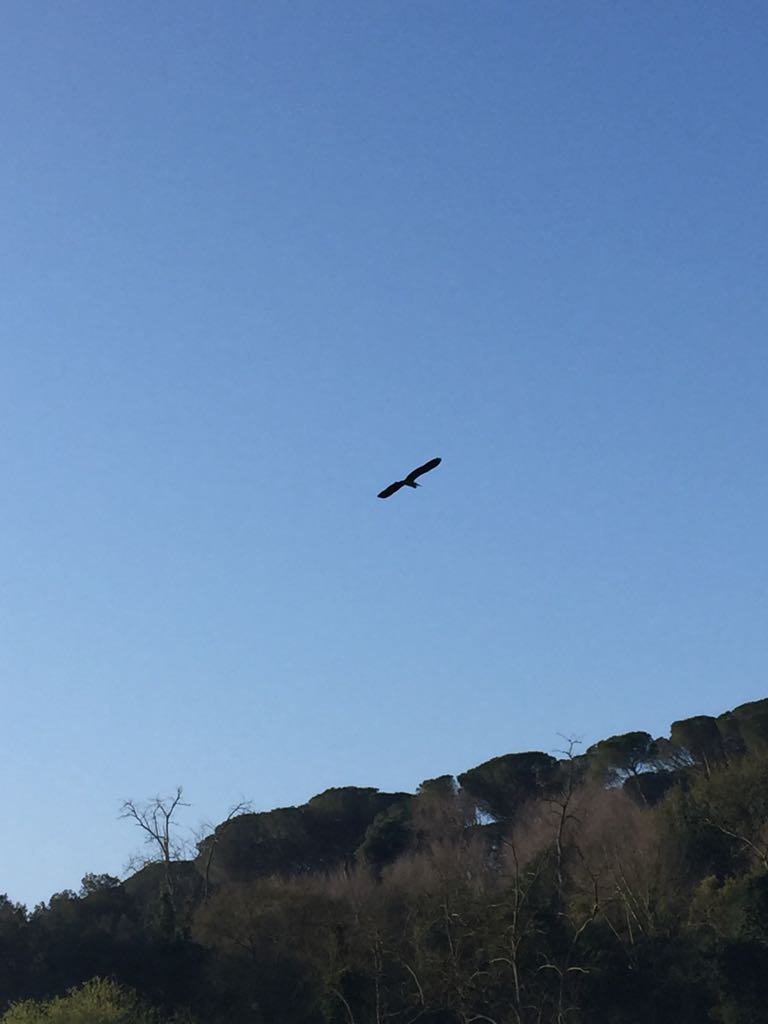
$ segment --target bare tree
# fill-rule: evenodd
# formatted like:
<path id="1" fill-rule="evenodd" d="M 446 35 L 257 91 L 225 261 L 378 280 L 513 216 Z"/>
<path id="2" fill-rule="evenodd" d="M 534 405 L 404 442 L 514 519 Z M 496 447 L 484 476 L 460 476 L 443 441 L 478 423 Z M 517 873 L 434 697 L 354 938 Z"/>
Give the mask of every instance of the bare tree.
<path id="1" fill-rule="evenodd" d="M 503 964 L 511 971 L 512 989 L 512 1020 L 517 1024 L 522 1024 L 529 1010 L 536 1009 L 523 1001 L 527 994 L 522 972 L 522 951 L 524 947 L 535 945 L 539 936 L 540 926 L 536 919 L 535 904 L 536 891 L 543 873 L 548 865 L 548 851 L 546 843 L 540 836 L 536 837 L 541 846 L 538 852 L 521 849 L 516 839 L 515 830 L 511 828 L 501 840 L 505 853 L 499 876 L 503 886 L 503 901 L 491 906 L 491 910 L 501 910 L 505 924 L 500 952 L 489 961 L 489 965 Z"/>
<path id="2" fill-rule="evenodd" d="M 578 779 L 575 750 L 581 742 L 577 737 L 560 736 L 566 741 L 566 749 L 555 751 L 564 757 L 564 782 L 560 792 L 549 799 L 548 803 L 556 821 L 555 847 L 556 857 L 556 877 L 558 902 L 562 910 L 564 883 L 564 874 L 567 841 L 574 825 L 578 824 L 579 820 L 572 810 Z"/>
<path id="3" fill-rule="evenodd" d="M 142 863 L 159 862 L 163 865 L 166 892 L 173 908 L 175 899 L 175 887 L 172 863 L 183 858 L 187 850 L 187 845 L 178 835 L 178 823 L 174 820 L 174 816 L 180 807 L 191 806 L 182 800 L 183 788 L 177 785 L 174 795 L 166 797 L 156 796 L 141 803 L 131 800 L 124 801 L 121 809 L 120 818 L 131 820 L 144 832 L 145 843 L 154 850 L 155 855 L 146 858 Z"/>

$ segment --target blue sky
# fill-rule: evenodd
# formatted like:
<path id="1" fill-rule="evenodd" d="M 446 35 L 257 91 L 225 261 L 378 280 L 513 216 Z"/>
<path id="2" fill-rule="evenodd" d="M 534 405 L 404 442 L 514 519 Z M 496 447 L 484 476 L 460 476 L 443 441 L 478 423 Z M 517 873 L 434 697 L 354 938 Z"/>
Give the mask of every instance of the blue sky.
<path id="1" fill-rule="evenodd" d="M 301 802 L 328 786 L 352 784 L 411 790 L 425 777 L 460 771 L 505 751 L 558 748 L 561 733 L 591 741 L 631 728 L 666 734 L 671 720 L 768 695 L 768 492 L 765 451 L 768 434 L 767 9 L 752 3 L 396 2 L 10 3 L 0 11 L 0 468 L 0 670 L 4 716 L 2 804 L 7 840 L 0 851 L 0 891 L 32 904 L 98 870 L 119 873 L 141 837 L 117 818 L 120 801 L 185 787 L 190 828 L 248 796 L 259 809 Z M 444 460 L 420 490 L 377 501 L 377 490 L 435 454 Z"/>

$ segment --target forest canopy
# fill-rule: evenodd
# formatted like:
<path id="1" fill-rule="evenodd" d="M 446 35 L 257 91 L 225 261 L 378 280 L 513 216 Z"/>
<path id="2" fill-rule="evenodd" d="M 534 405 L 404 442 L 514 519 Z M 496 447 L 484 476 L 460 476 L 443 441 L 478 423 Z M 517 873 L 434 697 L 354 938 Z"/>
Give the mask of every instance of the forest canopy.
<path id="1" fill-rule="evenodd" d="M 77 892 L 65 891 L 31 910 L 0 897 L 0 1024 L 225 1024 L 385 1024 L 471 1024 L 559 1024 L 570 1021 L 748 1024 L 764 1020 L 768 966 L 768 699 L 742 705 L 715 717 L 699 715 L 672 723 L 669 738 L 636 731 L 609 737 L 580 752 L 574 743 L 558 755 L 534 751 L 501 755 L 458 774 L 424 780 L 411 795 L 350 786 L 327 790 L 302 805 L 255 813 L 241 805 L 199 842 L 190 857 L 174 842 L 174 815 L 183 795 L 124 804 L 124 814 L 144 829 L 151 857 L 125 880 L 89 872 Z"/>

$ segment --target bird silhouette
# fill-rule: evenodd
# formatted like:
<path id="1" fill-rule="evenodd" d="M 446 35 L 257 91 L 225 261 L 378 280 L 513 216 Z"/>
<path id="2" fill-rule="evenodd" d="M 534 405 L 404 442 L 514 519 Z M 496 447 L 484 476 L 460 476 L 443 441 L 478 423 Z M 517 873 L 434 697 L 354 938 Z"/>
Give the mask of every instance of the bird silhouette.
<path id="1" fill-rule="evenodd" d="M 442 462 L 440 457 L 431 460 L 410 472 L 403 480 L 396 481 L 388 486 L 378 494 L 378 498 L 387 498 L 405 486 L 416 488 L 422 485 L 415 482 L 418 477 L 430 471 L 438 466 Z"/>

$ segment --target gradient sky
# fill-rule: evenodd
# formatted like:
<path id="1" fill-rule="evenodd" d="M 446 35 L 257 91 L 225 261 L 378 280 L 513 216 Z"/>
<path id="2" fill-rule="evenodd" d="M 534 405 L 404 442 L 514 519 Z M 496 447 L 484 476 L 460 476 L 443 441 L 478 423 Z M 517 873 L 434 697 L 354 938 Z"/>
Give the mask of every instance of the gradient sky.
<path id="1" fill-rule="evenodd" d="M 631 728 L 666 734 L 672 720 L 768 695 L 768 135 L 768 7 L 751 2 L 640 3 L 455 0 L 67 3 L 6 1 L 0 11 L 0 457 L 1 468 L 0 649 L 3 737 L 0 891 L 31 904 L 79 883 L 85 871 L 120 873 L 141 836 L 117 816 L 121 801 L 185 787 L 187 826 L 220 818 L 243 796 L 260 809 L 298 803 L 329 786 L 352 784 L 411 790 L 425 777 L 458 772 L 503 752 L 562 747 L 561 733 L 589 742 Z M 434 455 L 444 460 L 420 490 L 377 501 L 383 486 Z"/>

